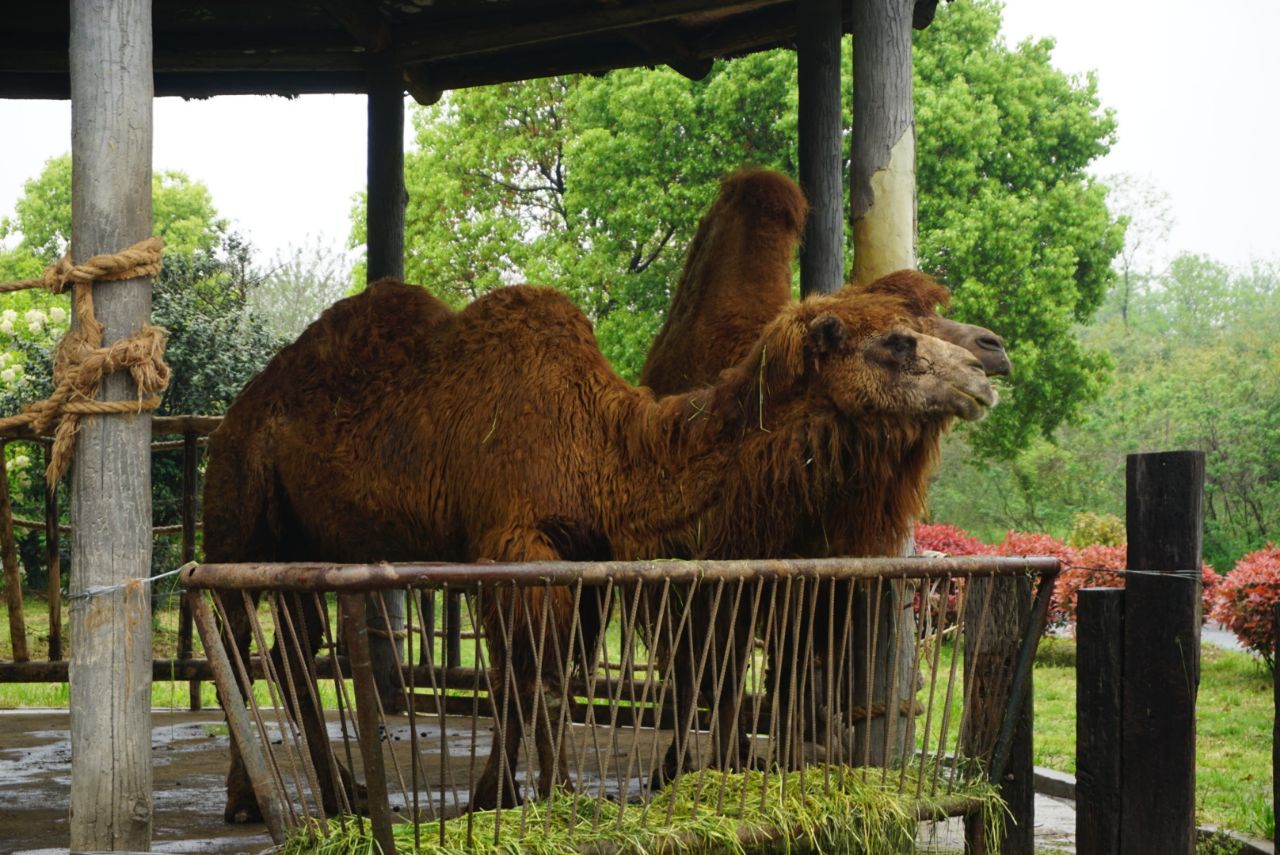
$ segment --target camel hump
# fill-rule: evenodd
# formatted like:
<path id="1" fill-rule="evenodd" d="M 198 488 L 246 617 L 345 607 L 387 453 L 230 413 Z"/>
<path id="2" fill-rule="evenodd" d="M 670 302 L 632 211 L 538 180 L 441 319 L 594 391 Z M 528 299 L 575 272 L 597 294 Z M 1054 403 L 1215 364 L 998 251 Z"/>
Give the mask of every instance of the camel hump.
<path id="1" fill-rule="evenodd" d="M 512 343 L 527 340 L 531 335 L 563 345 L 571 339 L 591 350 L 597 349 L 591 322 L 578 306 L 564 294 L 551 287 L 524 284 L 498 288 L 483 295 L 459 312 L 459 334 L 469 336 L 474 331 L 487 337 L 509 338 Z"/>
<path id="2" fill-rule="evenodd" d="M 745 168 L 734 171 L 723 180 L 715 207 L 731 208 L 750 214 L 758 226 L 768 224 L 797 235 L 802 231 L 808 211 L 808 204 L 798 184 L 789 177 L 777 171 L 760 168 Z"/>

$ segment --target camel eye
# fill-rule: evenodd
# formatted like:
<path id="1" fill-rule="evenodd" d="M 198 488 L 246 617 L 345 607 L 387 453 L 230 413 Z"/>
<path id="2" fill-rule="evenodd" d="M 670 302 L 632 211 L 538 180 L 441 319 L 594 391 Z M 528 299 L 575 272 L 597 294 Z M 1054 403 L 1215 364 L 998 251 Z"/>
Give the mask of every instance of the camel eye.
<path id="1" fill-rule="evenodd" d="M 908 359 L 914 355 L 916 347 L 915 339 L 909 336 L 898 334 L 892 334 L 886 341 L 886 346 L 891 353 L 899 359 L 904 360 Z"/>

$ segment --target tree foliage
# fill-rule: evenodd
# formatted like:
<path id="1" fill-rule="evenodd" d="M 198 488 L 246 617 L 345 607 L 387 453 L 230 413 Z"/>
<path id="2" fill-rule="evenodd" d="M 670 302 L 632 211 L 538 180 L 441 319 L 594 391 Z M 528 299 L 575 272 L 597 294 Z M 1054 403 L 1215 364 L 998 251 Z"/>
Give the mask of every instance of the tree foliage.
<path id="1" fill-rule="evenodd" d="M 1105 347 L 1115 365 L 1114 381 L 1078 424 L 1064 429 L 1054 441 L 1038 439 L 1016 460 L 996 465 L 976 460 L 962 447 L 952 445 L 944 454 L 950 463 L 931 491 L 933 517 L 962 525 L 988 537 L 1011 526 L 1065 533 L 1079 512 L 1123 514 L 1125 455 L 1132 453 L 1175 448 L 1201 450 L 1206 454 L 1205 555 L 1219 570 L 1228 570 L 1241 555 L 1280 537 L 1280 352 L 1272 331 L 1280 327 L 1280 268 L 1262 263 L 1245 270 L 1232 270 L 1203 256 L 1181 255 L 1147 285 L 1130 296 L 1127 314 L 1120 310 L 1120 294 L 1113 294 L 1097 325 L 1085 331 L 1086 341 Z"/>
<path id="2" fill-rule="evenodd" d="M 206 186 L 175 171 L 155 175 L 152 194 L 156 232 L 166 240 L 164 266 L 152 291 L 152 321 L 170 332 L 165 356 L 173 375 L 158 415 L 223 412 L 240 389 L 277 350 L 281 342 L 249 310 L 250 297 L 262 278 L 254 271 L 250 246 L 239 236 L 228 233 Z M 15 414 L 26 403 L 47 397 L 52 390 L 52 355 L 57 342 L 69 323 L 69 298 L 36 290 L 7 295 L 0 316 L 0 414 Z M 65 156 L 49 160 L 40 174 L 26 183 L 13 217 L 0 224 L 0 232 L 18 241 L 0 256 L 0 278 L 33 276 L 67 250 L 70 233 L 70 158 Z M 16 511 L 27 516 L 43 515 L 43 463 L 29 448 L 10 445 L 11 491 Z M 171 453 L 153 456 L 153 518 L 158 526 L 180 522 L 181 458 Z M 42 533 L 24 537 L 22 552 L 30 583 L 38 583 L 43 563 Z M 171 539 L 157 542 L 153 562 L 157 569 L 172 569 L 177 559 L 177 543 Z"/>
<path id="3" fill-rule="evenodd" d="M 719 178 L 742 165 L 768 166 L 795 175 L 796 65 L 793 51 L 780 50 L 717 63 L 705 79 L 693 82 L 668 69 L 630 69 L 598 77 L 562 77 L 457 92 L 413 116 L 417 146 L 405 159 L 409 193 L 406 274 L 456 305 L 507 281 L 537 281 L 564 289 L 594 319 L 604 352 L 623 375 L 635 378 L 667 306 L 697 220 L 713 199 Z M 915 37 L 921 266 L 954 287 L 956 317 L 1005 333 L 1017 368 L 1000 409 L 973 436 L 984 456 L 1006 456 L 1076 416 L 1100 388 L 1106 359 L 1079 346 L 1073 326 L 1091 317 L 1104 298 L 1123 229 L 1107 215 L 1104 188 L 1083 172 L 1112 143 L 1114 120 L 1100 108 L 1093 78 L 1071 78 L 1051 67 L 1048 40 L 1009 48 L 999 37 L 1000 7 L 990 0 L 960 0 L 941 9 L 933 26 Z M 363 243 L 363 213 L 356 208 L 352 245 Z M 846 46 L 846 128 L 849 124 L 850 53 Z"/>

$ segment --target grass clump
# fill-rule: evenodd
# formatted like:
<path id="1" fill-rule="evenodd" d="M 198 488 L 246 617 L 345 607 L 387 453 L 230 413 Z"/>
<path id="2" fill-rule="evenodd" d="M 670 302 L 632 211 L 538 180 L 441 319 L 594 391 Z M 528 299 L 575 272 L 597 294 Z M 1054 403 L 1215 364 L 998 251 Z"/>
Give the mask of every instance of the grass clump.
<path id="1" fill-rule="evenodd" d="M 710 770 L 685 775 L 656 795 L 648 805 L 624 804 L 560 790 L 545 800 L 502 812 L 500 821 L 492 810 L 449 820 L 444 823 L 400 824 L 394 827 L 397 851 L 422 855 L 462 855 L 472 853 L 526 853 L 530 855 L 568 855 L 572 853 L 616 853 L 620 855 L 697 852 L 817 852 L 835 855 L 862 855 L 913 851 L 920 815 L 934 815 L 945 803 L 897 790 L 899 775 L 856 770 L 819 766 L 783 777 L 776 772 L 721 773 Z M 363 855 L 377 852 L 368 823 L 349 818 L 330 820 L 326 827 L 296 829 L 284 846 L 282 855 Z M 950 797 L 970 800 L 991 832 L 987 839 L 996 840 L 1006 811 L 995 789 L 982 779 L 958 785 Z"/>

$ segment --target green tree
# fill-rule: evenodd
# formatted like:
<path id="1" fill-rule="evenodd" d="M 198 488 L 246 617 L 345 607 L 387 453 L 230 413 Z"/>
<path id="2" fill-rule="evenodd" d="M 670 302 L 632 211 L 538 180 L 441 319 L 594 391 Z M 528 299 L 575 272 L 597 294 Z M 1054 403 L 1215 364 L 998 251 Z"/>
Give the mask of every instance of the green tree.
<path id="1" fill-rule="evenodd" d="M 796 69 L 794 52 L 779 50 L 716 63 L 705 79 L 693 82 L 668 69 L 616 71 L 602 77 L 555 78 L 458 92 L 414 116 L 418 147 L 405 158 L 409 193 L 406 274 L 456 305 L 506 281 L 536 281 L 562 288 L 594 319 L 603 351 L 624 376 L 635 377 L 661 320 L 698 218 L 714 197 L 719 177 L 745 164 L 762 165 L 795 174 Z M 1106 213 L 1104 188 L 1083 172 L 1111 143 L 1115 121 L 1099 106 L 1093 78 L 1071 78 L 1051 67 L 1048 40 L 1009 48 L 999 39 L 1000 6 L 988 0 L 960 0 L 941 9 L 933 26 L 916 37 L 921 266 L 953 286 L 957 318 L 990 326 L 1006 334 L 1017 369 L 994 416 L 973 434 L 975 445 L 987 456 L 1007 456 L 1071 418 L 1100 390 L 1106 359 L 1081 347 L 1072 330 L 1096 311 L 1106 292 L 1112 258 L 1121 246 L 1122 228 Z M 363 242 L 363 220 L 358 206 L 352 244 Z"/>
<path id="2" fill-rule="evenodd" d="M 47 265 L 66 252 L 70 242 L 72 212 L 71 203 L 71 159 L 68 154 L 48 159 L 39 175 L 25 182 L 23 195 L 15 202 L 15 216 L 0 220 L 0 238 L 17 236 L 21 239 L 11 252 L 36 256 L 40 264 Z M 153 216 L 155 233 L 164 239 L 169 252 L 183 253 L 196 250 L 215 251 L 227 229 L 226 221 L 218 217 L 208 188 L 179 171 L 164 171 L 153 174 Z"/>
<path id="3" fill-rule="evenodd" d="M 1280 460 L 1275 451 L 1280 440 L 1280 353 L 1271 331 L 1280 326 L 1280 272 L 1275 265 L 1258 264 L 1247 270 L 1233 270 L 1201 255 L 1179 255 L 1131 304 L 1128 325 L 1117 315 L 1087 334 L 1090 341 L 1106 348 L 1115 365 L 1114 381 L 1078 423 L 1062 429 L 1053 441 L 1038 439 L 1016 459 L 994 463 L 977 460 L 961 446 L 946 449 L 947 464 L 930 491 L 933 516 L 991 537 L 1008 528 L 1041 529 L 1060 536 L 1068 531 L 1075 512 L 1123 514 L 1125 455 L 1179 447 L 1206 453 L 1205 558 L 1225 571 L 1243 554 L 1280 538 Z"/>
<path id="4" fill-rule="evenodd" d="M 155 231 L 166 240 L 165 263 L 153 290 L 152 321 L 170 331 L 165 357 L 174 373 L 159 414 L 222 413 L 242 386 L 264 365 L 281 343 L 249 309 L 249 298 L 263 278 L 253 268 L 250 246 L 238 236 L 227 232 L 226 221 L 219 217 L 206 186 L 176 171 L 155 174 L 153 192 Z M 6 295 L 0 315 L 0 414 L 17 413 L 23 404 L 44 398 L 52 391 L 52 351 L 69 321 L 69 298 L 34 290 Z M 0 255 L 0 278 L 32 277 L 66 251 L 70 233 L 71 158 L 64 156 L 48 160 L 40 175 L 27 182 L 12 217 L 0 222 L 0 238 L 7 237 L 12 247 Z M 32 516 L 43 513 L 44 482 L 41 461 L 26 448 L 10 446 L 12 500 L 19 512 Z M 181 461 L 170 453 L 153 459 L 154 515 L 157 525 L 180 522 Z M 37 536 L 23 547 L 30 579 L 38 578 L 43 554 Z M 171 569 L 176 559 L 176 543 L 159 541 L 153 562 L 159 569 Z"/>
<path id="5" fill-rule="evenodd" d="M 329 245 L 316 237 L 297 245 L 292 245 L 273 259 L 266 273 L 250 294 L 247 309 L 253 316 L 260 319 L 275 336 L 283 340 L 293 340 L 331 304 L 345 295 L 350 282 L 350 263 L 341 248 Z"/>

